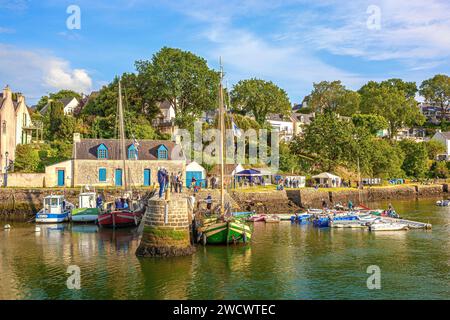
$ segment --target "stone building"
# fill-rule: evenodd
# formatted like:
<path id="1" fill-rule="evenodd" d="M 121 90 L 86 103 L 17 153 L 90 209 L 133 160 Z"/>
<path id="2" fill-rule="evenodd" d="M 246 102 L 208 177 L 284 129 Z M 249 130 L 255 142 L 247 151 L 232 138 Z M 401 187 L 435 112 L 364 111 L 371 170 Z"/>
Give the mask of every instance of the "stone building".
<path id="1" fill-rule="evenodd" d="M 140 140 L 135 143 L 132 139 L 125 142 L 126 152 L 125 169 L 128 175 L 124 176 L 124 165 L 120 149 L 120 140 L 114 139 L 80 139 L 79 133 L 74 135 L 73 159 L 46 167 L 45 183 L 47 187 L 70 187 L 87 185 L 101 187 L 108 187 L 112 186 L 121 187 L 126 183 L 131 186 L 150 186 L 157 182 L 157 175 L 158 167 L 165 167 L 169 173 L 182 172 L 184 177 L 186 173 L 186 161 L 181 146 L 172 141 L 160 140 Z"/>
<path id="2" fill-rule="evenodd" d="M 7 85 L 0 94 L 0 172 L 3 172 L 7 164 L 6 159 L 15 161 L 15 149 L 18 144 L 26 144 L 31 142 L 32 133 L 28 130 L 31 126 L 31 119 L 26 105 L 24 96 L 18 92 L 14 94 Z"/>

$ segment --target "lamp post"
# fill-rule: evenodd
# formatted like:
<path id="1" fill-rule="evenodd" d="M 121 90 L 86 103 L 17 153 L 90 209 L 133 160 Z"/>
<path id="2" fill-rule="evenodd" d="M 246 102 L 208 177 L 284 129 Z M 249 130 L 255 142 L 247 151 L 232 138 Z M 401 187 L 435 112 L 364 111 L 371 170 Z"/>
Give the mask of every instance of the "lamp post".
<path id="1" fill-rule="evenodd" d="M 8 159 L 9 153 L 7 150 L 5 153 L 5 165 L 4 182 L 4 187 L 7 187 L 7 183 L 8 173 L 9 163 Z"/>

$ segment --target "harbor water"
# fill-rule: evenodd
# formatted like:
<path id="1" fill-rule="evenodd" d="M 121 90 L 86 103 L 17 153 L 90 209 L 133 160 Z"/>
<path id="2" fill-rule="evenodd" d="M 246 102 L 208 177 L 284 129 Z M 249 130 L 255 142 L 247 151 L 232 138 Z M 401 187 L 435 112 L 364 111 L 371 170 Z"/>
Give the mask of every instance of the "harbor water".
<path id="1" fill-rule="evenodd" d="M 356 229 L 318 229 L 308 225 L 300 225 L 283 222 L 276 224 L 255 223 L 252 244 L 241 245 L 197 247 L 197 252 L 193 256 L 162 259 L 144 259 L 135 257 L 135 251 L 139 243 L 139 233 L 137 229 L 115 230 L 101 229 L 93 225 L 57 225 L 11 224 L 11 230 L 0 230 L 0 299 L 450 299 L 450 207 L 438 207 L 434 205 L 436 199 L 398 201 L 392 202 L 397 212 L 405 218 L 433 224 L 433 230 L 417 230 L 386 232 L 372 232 Z M 371 290 L 367 288 L 368 266 L 380 267 L 381 288 Z M 78 266 L 80 271 L 80 290 L 67 288 L 68 266 Z M 371 207 L 387 207 L 387 202 L 370 203 Z"/>

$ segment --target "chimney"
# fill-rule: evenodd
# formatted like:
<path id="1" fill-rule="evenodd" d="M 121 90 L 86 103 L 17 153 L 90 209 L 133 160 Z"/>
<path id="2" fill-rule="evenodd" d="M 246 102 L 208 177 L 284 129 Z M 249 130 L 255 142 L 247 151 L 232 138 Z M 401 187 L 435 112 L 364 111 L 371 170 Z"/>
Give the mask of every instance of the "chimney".
<path id="1" fill-rule="evenodd" d="M 25 103 L 25 97 L 21 94 L 23 93 L 17 93 L 17 101 L 20 105 L 20 103 Z"/>
<path id="2" fill-rule="evenodd" d="M 81 142 L 81 138 L 80 133 L 74 133 L 73 136 L 73 142 L 74 144 L 77 143 Z"/>
<path id="3" fill-rule="evenodd" d="M 3 89 L 3 98 L 6 99 L 12 99 L 12 93 L 10 89 L 9 85 L 5 85 L 7 86 Z"/>

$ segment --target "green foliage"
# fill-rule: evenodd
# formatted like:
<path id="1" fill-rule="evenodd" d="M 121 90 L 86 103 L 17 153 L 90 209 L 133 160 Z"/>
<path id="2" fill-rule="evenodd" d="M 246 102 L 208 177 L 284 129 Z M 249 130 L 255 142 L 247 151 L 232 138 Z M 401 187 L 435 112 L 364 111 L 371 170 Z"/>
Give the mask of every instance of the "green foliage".
<path id="1" fill-rule="evenodd" d="M 206 60 L 190 52 L 172 48 L 164 47 L 152 57 L 151 61 L 145 60 L 136 61 L 135 65 L 139 74 L 138 76 L 144 100 L 154 103 L 158 101 L 163 101 L 167 100 L 172 103 L 175 109 L 177 124 L 183 127 L 188 127 L 192 125 L 194 119 L 199 116 L 204 111 L 215 109 L 217 105 L 217 101 L 219 82 L 219 73 L 210 69 L 207 64 Z"/>
<path id="2" fill-rule="evenodd" d="M 387 129 L 388 125 L 388 123 L 385 118 L 379 115 L 371 114 L 354 114 L 352 117 L 352 121 L 355 126 L 363 128 L 369 132 L 373 135 L 376 135 L 380 130 Z"/>
<path id="3" fill-rule="evenodd" d="M 14 170 L 17 172 L 37 172 L 40 164 L 40 159 L 38 149 L 35 145 L 29 144 L 24 145 L 20 144 L 16 147 L 16 152 L 14 164 Z"/>
<path id="4" fill-rule="evenodd" d="M 247 115 L 252 115 L 261 126 L 265 124 L 267 115 L 273 113 L 285 115 L 289 115 L 291 110 L 291 106 L 286 92 L 273 83 L 258 79 L 251 79 L 247 80 L 240 80 L 234 87 L 230 94 L 234 111 Z"/>
<path id="5" fill-rule="evenodd" d="M 450 77 L 446 75 L 441 74 L 437 74 L 432 78 L 423 81 L 420 87 L 420 94 L 425 98 L 427 102 L 432 103 L 442 108 L 446 113 L 450 105 Z"/>
<path id="6" fill-rule="evenodd" d="M 388 122 L 389 137 L 392 139 L 400 128 L 404 126 L 420 125 L 425 122 L 425 118 L 421 113 L 413 97 L 409 97 L 409 93 L 400 88 L 389 83 L 379 83 L 372 81 L 370 81 L 359 90 L 361 97 L 361 113 L 374 114 L 384 117 Z"/>
<path id="7" fill-rule="evenodd" d="M 428 157 L 428 159 L 433 160 L 435 160 L 437 156 L 437 155 L 445 153 L 446 149 L 445 145 L 441 142 L 436 140 L 430 140 L 423 143 L 427 151 Z"/>
<path id="8" fill-rule="evenodd" d="M 49 121 L 48 138 L 52 140 L 56 138 L 60 130 L 65 117 L 64 112 L 64 107 L 63 103 L 56 101 L 50 103 L 49 112 Z"/>
<path id="9" fill-rule="evenodd" d="M 323 81 L 319 83 L 314 83 L 314 87 L 312 92 L 306 99 L 308 102 L 308 107 L 317 112 L 321 112 L 328 111 L 337 113 L 344 116 L 351 116 L 358 111 L 359 111 L 360 97 L 358 93 L 347 89 L 342 85 L 341 81 Z"/>
<path id="10" fill-rule="evenodd" d="M 407 176 L 411 177 L 420 178 L 424 178 L 427 172 L 428 168 L 428 155 L 426 147 L 423 143 L 417 143 L 406 139 L 399 142 L 399 145 L 405 154 L 405 158 L 403 162 L 402 168 L 405 172 Z"/>
<path id="11" fill-rule="evenodd" d="M 445 179 L 449 177 L 449 169 L 446 162 L 444 161 L 434 161 L 431 166 L 430 169 L 430 177 L 433 178 L 440 178 Z"/>

